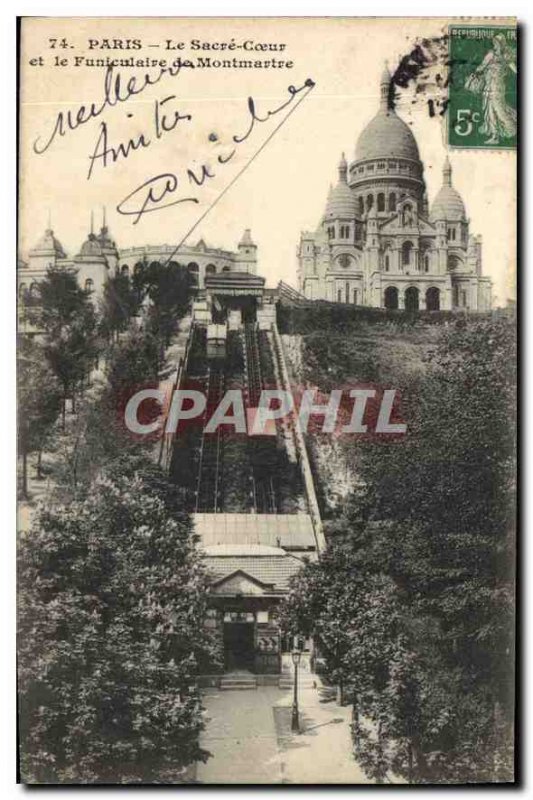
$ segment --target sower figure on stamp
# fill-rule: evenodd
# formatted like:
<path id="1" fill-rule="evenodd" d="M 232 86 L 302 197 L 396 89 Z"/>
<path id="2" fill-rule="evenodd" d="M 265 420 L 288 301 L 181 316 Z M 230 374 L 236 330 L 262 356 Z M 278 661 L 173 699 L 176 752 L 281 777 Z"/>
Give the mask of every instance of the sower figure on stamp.
<path id="1" fill-rule="evenodd" d="M 508 46 L 504 35 L 499 33 L 493 37 L 493 47 L 486 55 L 482 62 L 466 81 L 465 88 L 473 92 L 482 94 L 483 117 L 484 121 L 480 129 L 480 133 L 490 135 L 485 144 L 497 144 L 501 138 L 508 138 L 516 136 L 517 120 L 517 112 L 506 102 L 505 89 L 507 72 L 510 68 L 515 74 L 517 70 L 513 52 Z"/>

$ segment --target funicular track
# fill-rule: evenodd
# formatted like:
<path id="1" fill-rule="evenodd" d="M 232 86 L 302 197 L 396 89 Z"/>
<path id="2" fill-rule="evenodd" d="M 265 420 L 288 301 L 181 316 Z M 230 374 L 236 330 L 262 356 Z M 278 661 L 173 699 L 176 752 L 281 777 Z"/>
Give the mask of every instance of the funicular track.
<path id="1" fill-rule="evenodd" d="M 277 456 L 275 443 L 270 436 L 258 437 L 250 438 L 251 481 L 253 498 L 253 506 L 256 513 L 277 513 L 278 509 L 277 493 L 275 483 L 275 473 Z M 255 323 L 246 323 L 244 327 L 246 374 L 249 408 L 258 408 L 262 389 L 264 388 L 264 381 L 262 373 L 260 351 L 257 327 Z"/>
<path id="2" fill-rule="evenodd" d="M 225 380 L 224 363 L 213 359 L 208 369 L 206 398 L 207 397 L 206 411 L 204 416 L 198 464 L 195 510 L 197 512 L 219 512 L 223 506 L 223 476 L 224 454 L 224 434 L 220 425 L 214 433 L 205 433 L 205 425 L 210 415 L 223 396 L 225 388 Z"/>

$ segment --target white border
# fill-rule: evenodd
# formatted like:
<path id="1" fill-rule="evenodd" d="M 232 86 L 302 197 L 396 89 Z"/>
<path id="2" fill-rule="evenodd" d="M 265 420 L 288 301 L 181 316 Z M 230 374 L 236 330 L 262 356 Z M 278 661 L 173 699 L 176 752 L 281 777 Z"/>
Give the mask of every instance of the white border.
<path id="1" fill-rule="evenodd" d="M 109 0 L 37 2 L 13 2 L 4 0 L 0 13 L 0 57 L 3 62 L 1 74 L 2 122 L 0 129 L 0 149 L 2 160 L 1 250 L 2 254 L 0 303 L 1 403 L 1 419 L 3 423 L 0 454 L 0 522 L 0 607 L 2 654 L 0 661 L 1 721 L 0 744 L 0 793 L 2 798 L 18 797 L 26 789 L 15 785 L 15 620 L 15 400 L 14 337 L 15 325 L 16 204 L 14 199 L 16 190 L 15 122 L 16 116 L 16 65 L 15 16 L 257 16 L 428 16 L 428 7 L 434 16 L 489 16 L 516 15 L 524 28 L 522 42 L 523 50 L 530 33 L 528 29 L 533 15 L 531 2 L 493 2 L 450 0 L 434 8 L 426 2 L 414 0 L 405 8 L 396 3 L 376 0 L 367 5 L 348 0 L 306 0 L 273 0 L 269 2 L 197 0 L 166 0 L 128 0 L 127 4 Z M 521 103 L 522 147 L 523 170 L 527 165 L 524 151 L 529 141 L 530 121 L 533 104 L 529 71 L 530 59 L 528 55 L 522 62 L 523 77 Z M 525 501 L 533 495 L 533 479 L 523 486 L 524 502 L 521 545 L 522 577 L 527 588 L 531 556 L 527 543 L 530 503 Z M 530 236 L 524 213 L 520 291 L 525 294 L 523 309 L 533 308 L 533 281 L 526 279 L 529 266 L 526 261 Z M 524 366 L 529 368 L 524 383 L 524 411 L 531 393 L 533 329 L 529 323 L 530 314 L 524 314 Z M 526 735 L 522 766 L 524 784 L 531 786 L 529 765 L 533 760 L 533 743 Z M 532 595 L 525 587 L 521 616 L 525 634 L 532 606 Z M 531 694 L 522 686 L 523 728 L 531 713 Z M 530 644 L 524 642 L 522 678 L 525 683 L 530 662 Z M 532 172 L 529 167 L 522 176 L 521 200 L 524 206 Z M 532 433 L 524 426 L 527 458 L 533 443 Z M 278 795 L 288 797 L 290 790 L 272 787 Z M 62 796 L 66 798 L 79 790 L 61 788 Z M 372 788 L 373 797 L 382 796 L 388 791 Z M 417 797 L 428 796 L 431 790 L 417 790 Z M 490 789 L 478 789 L 476 795 L 488 795 Z M 115 789 L 102 789 L 99 796 L 111 794 Z M 334 791 L 326 787 L 320 793 L 334 796 Z M 215 795 L 217 789 L 205 789 L 202 794 Z M 154 793 L 157 788 L 146 788 L 143 793 Z M 363 791 L 364 787 L 354 786 L 353 792 Z M 454 790 L 455 797 L 468 790 Z M 252 788 L 244 794 L 255 793 Z"/>

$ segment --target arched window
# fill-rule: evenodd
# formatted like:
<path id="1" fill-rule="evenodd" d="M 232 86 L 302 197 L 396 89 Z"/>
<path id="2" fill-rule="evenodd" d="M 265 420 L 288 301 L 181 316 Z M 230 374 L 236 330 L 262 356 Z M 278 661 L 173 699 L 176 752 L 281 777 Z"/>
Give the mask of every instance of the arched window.
<path id="1" fill-rule="evenodd" d="M 389 211 L 394 212 L 396 211 L 396 202 L 397 204 L 396 196 L 395 192 L 392 192 L 389 196 Z"/>
<path id="2" fill-rule="evenodd" d="M 385 211 L 385 197 L 384 193 L 379 193 L 377 196 L 377 208 L 378 212 L 382 212 Z"/>
<path id="3" fill-rule="evenodd" d="M 408 266 L 411 264 L 412 258 L 413 244 L 409 240 L 402 245 L 402 266 Z"/>
<path id="4" fill-rule="evenodd" d="M 358 299 L 358 292 L 356 288 L 354 288 L 353 291 L 353 302 L 356 306 L 357 305 Z"/>
<path id="5" fill-rule="evenodd" d="M 430 270 L 430 255 L 428 250 L 426 250 L 423 255 L 423 266 L 424 272 L 428 273 Z"/>
<path id="6" fill-rule="evenodd" d="M 415 311 L 419 309 L 419 292 L 418 288 L 414 287 L 408 287 L 405 292 L 405 309 L 408 311 Z"/>
<path id="7" fill-rule="evenodd" d="M 129 276 L 129 266 L 127 265 L 123 265 L 121 269 L 121 275 L 125 276 Z"/>
<path id="8" fill-rule="evenodd" d="M 216 272 L 216 266 L 213 264 L 208 264 L 205 269 L 205 273 L 206 275 L 211 274 L 215 274 Z"/>
<path id="9" fill-rule="evenodd" d="M 134 274 L 135 275 L 140 273 L 143 268 L 143 262 L 137 262 L 134 266 L 133 270 Z"/>
<path id="10" fill-rule="evenodd" d="M 384 298 L 384 302 L 385 308 L 390 309 L 398 309 L 399 304 L 398 299 L 398 289 L 394 286 L 390 286 L 385 289 Z"/>
<path id="11" fill-rule="evenodd" d="M 362 216 L 364 215 L 364 201 L 363 197 L 360 196 L 358 200 L 359 208 L 359 215 Z"/>
<path id="12" fill-rule="evenodd" d="M 188 271 L 192 278 L 194 285 L 197 285 L 198 283 L 199 267 L 197 263 L 193 262 L 192 262 L 188 264 Z"/>
<path id="13" fill-rule="evenodd" d="M 384 266 L 385 272 L 389 272 L 390 270 L 390 255 L 387 251 L 384 256 Z"/>
<path id="14" fill-rule="evenodd" d="M 373 196 L 372 194 L 368 194 L 366 200 L 366 206 L 368 211 L 372 208 L 373 204 Z"/>
<path id="15" fill-rule="evenodd" d="M 85 282 L 85 291 L 90 292 L 94 291 L 94 282 L 91 278 L 87 278 Z"/>
<path id="16" fill-rule="evenodd" d="M 342 289 L 339 288 L 337 291 L 337 302 L 341 303 L 342 301 Z"/>
<path id="17" fill-rule="evenodd" d="M 432 311 L 438 311 L 440 308 L 440 290 L 436 287 L 429 287 L 426 292 L 426 306 L 427 310 Z"/>

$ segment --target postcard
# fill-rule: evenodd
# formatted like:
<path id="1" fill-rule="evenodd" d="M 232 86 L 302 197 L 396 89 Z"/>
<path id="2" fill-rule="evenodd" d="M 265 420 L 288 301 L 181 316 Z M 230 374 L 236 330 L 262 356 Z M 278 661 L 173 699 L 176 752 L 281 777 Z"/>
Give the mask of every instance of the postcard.
<path id="1" fill-rule="evenodd" d="M 17 275 L 18 425 L 18 683 L 20 782 L 32 785 L 215 785 L 512 784 L 515 780 L 515 570 L 518 55 L 516 18 L 336 18 L 24 17 L 19 26 L 19 223 Z"/>

